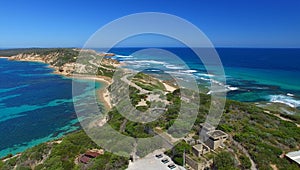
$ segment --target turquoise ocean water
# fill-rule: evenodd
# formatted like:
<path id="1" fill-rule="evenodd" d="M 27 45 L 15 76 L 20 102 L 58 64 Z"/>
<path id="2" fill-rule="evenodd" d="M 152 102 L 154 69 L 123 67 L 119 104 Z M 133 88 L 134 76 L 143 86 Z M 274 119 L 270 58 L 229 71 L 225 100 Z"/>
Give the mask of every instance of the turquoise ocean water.
<path id="1" fill-rule="evenodd" d="M 52 74 L 53 70 L 48 68 L 46 64 L 27 62 L 9 61 L 6 59 L 0 59 L 0 132 L 0 157 L 4 156 L 10 153 L 14 154 L 23 151 L 27 148 L 31 147 L 40 143 L 61 137 L 65 134 L 80 128 L 74 109 L 72 95 L 72 80 L 58 75 Z M 86 80 L 77 80 L 78 93 L 82 95 L 90 93 L 93 88 L 101 88 L 102 84 Z"/>

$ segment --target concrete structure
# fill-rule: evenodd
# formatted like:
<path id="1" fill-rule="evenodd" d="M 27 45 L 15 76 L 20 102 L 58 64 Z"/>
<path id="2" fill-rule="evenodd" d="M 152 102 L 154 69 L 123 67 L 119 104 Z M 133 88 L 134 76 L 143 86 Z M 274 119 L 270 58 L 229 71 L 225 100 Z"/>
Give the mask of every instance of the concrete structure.
<path id="1" fill-rule="evenodd" d="M 139 159 L 134 162 L 132 162 L 130 161 L 127 169 L 125 170 L 170 170 L 170 167 L 169 169 L 168 165 L 175 164 L 176 168 L 172 169 L 175 170 L 186 170 L 185 168 L 174 163 L 170 157 L 164 154 L 163 154 L 163 150 L 157 150 L 153 152 L 144 157 Z M 165 164 L 161 161 L 163 159 L 167 159 L 171 162 L 169 162 Z M 158 157 L 154 156 L 158 154 L 162 154 L 163 156 L 162 158 L 156 158 Z"/>
<path id="2" fill-rule="evenodd" d="M 224 132 L 220 130 L 217 130 L 213 131 L 207 133 L 208 138 L 205 142 L 205 143 L 209 148 L 214 150 L 220 147 L 223 147 L 224 145 L 225 140 L 228 138 L 228 135 Z"/>
<path id="3" fill-rule="evenodd" d="M 215 130 L 215 127 L 211 126 L 211 125 L 206 123 L 202 123 L 201 125 L 200 123 L 201 130 L 200 128 L 199 135 L 200 139 L 196 140 L 192 138 L 184 138 L 185 142 L 191 146 L 192 146 L 192 154 L 187 155 L 183 156 L 185 157 L 185 162 L 188 169 L 197 170 L 204 170 L 205 168 L 209 168 L 212 165 L 213 161 L 212 159 L 210 160 L 204 156 L 205 154 L 210 152 L 211 150 L 215 150 L 220 147 L 223 147 L 225 141 L 228 137 L 228 135 L 224 132 L 220 130 Z"/>
<path id="4" fill-rule="evenodd" d="M 300 149 L 299 151 L 291 152 L 287 153 L 285 156 L 290 160 L 296 162 L 300 167 Z"/>
<path id="5" fill-rule="evenodd" d="M 207 133 L 215 130 L 215 127 L 207 123 L 201 123 L 200 126 L 199 134 L 200 140 L 205 141 L 208 139 Z"/>
<path id="6" fill-rule="evenodd" d="M 210 167 L 210 166 L 212 163 L 212 161 L 207 161 L 203 158 L 200 157 L 199 159 L 198 157 L 196 161 L 195 158 L 193 158 L 190 156 L 187 155 L 185 156 L 186 164 L 187 169 L 198 170 L 203 170 L 208 167 Z"/>
<path id="7" fill-rule="evenodd" d="M 203 156 L 205 154 L 210 152 L 210 148 L 206 145 L 204 143 L 200 143 L 198 144 L 193 146 L 192 149 L 193 154 L 198 157 Z"/>
<path id="8" fill-rule="evenodd" d="M 195 145 L 196 144 L 196 140 L 192 138 L 184 138 L 184 141 L 191 146 Z"/>
<path id="9" fill-rule="evenodd" d="M 200 126 L 200 131 L 206 132 L 204 133 L 210 132 L 215 130 L 215 127 L 207 123 L 201 123 Z"/>
<path id="10" fill-rule="evenodd" d="M 199 134 L 200 138 L 210 149 L 214 150 L 218 148 L 223 146 L 223 144 L 228 137 L 228 135 L 224 132 L 220 130 L 215 130 L 215 127 L 207 123 L 202 123 L 201 125 L 200 123 L 200 127 Z"/>

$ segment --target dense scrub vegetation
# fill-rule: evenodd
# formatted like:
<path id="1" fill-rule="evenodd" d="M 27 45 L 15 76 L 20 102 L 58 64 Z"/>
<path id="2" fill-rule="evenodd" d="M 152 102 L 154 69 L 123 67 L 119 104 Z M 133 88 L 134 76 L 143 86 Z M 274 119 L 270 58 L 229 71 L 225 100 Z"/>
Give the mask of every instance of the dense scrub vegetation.
<path id="1" fill-rule="evenodd" d="M 227 101 L 223 116 L 218 128 L 228 133 L 247 150 L 259 169 L 272 169 L 270 165 L 274 165 L 279 169 L 299 169 L 298 165 L 289 161 L 285 158 L 279 158 L 280 155 L 294 150 L 298 150 L 300 141 L 300 129 L 292 122 L 284 121 L 273 115 L 264 113 L 264 109 L 259 108 L 254 105 L 241 103 L 234 101 Z M 5 162 L 1 162 L 0 166 L 3 169 L 9 169 L 17 165 L 21 168 L 29 168 L 33 162 L 39 162 L 43 160 L 43 164 L 38 165 L 35 169 L 71 169 L 78 169 L 83 168 L 73 163 L 76 156 L 91 148 L 99 148 L 81 131 L 64 137 L 62 143 L 58 144 L 41 144 L 24 152 L 22 156 L 13 158 Z M 116 130 L 125 135 L 138 138 L 143 138 L 155 135 L 154 130 L 158 127 L 163 130 L 167 130 L 171 126 L 178 115 L 178 111 L 180 106 L 179 89 L 171 93 L 167 94 L 167 99 L 171 102 L 166 111 L 158 120 L 150 123 L 138 123 L 129 121 L 124 117 L 114 108 L 108 113 L 109 119 L 108 123 Z M 225 156 L 233 153 L 222 152 L 214 156 L 217 164 L 213 165 L 219 169 L 234 169 L 238 167 L 244 169 L 248 169 L 251 165 L 248 157 L 239 152 L 237 159 Z M 127 158 L 115 156 L 107 153 L 95 160 L 95 164 L 91 164 L 90 167 L 103 167 L 107 163 L 106 167 L 110 167 L 117 166 L 121 168 L 126 167 Z M 196 133 L 199 123 L 203 122 L 208 111 L 210 100 L 209 96 L 201 94 L 201 105 L 197 119 L 193 129 Z M 167 152 L 177 164 L 182 164 L 182 156 L 184 149 L 188 154 L 191 147 L 181 142 L 171 150 Z M 131 96 L 139 99 L 131 99 L 135 102 L 144 96 Z M 44 161 L 43 159 L 51 149 L 51 152 Z M 236 160 L 241 163 L 237 166 Z M 236 153 L 236 149 L 232 150 Z"/>
<path id="2" fill-rule="evenodd" d="M 235 170 L 239 168 L 236 168 L 236 164 L 235 159 L 231 153 L 225 151 L 221 151 L 223 152 L 218 153 L 216 157 L 214 159 L 214 166 L 213 164 L 214 168 L 215 168 L 219 170 Z"/>
<path id="3" fill-rule="evenodd" d="M 79 155 L 84 153 L 88 150 L 97 148 L 100 149 L 83 131 L 79 131 L 68 135 L 63 138 L 61 143 L 50 142 L 41 144 L 34 147 L 25 151 L 19 156 L 10 159 L 4 162 L 0 161 L 0 169 L 7 170 L 13 169 L 16 165 L 16 169 L 33 169 L 37 170 L 42 169 L 53 170 L 66 169 L 64 170 L 75 169 L 125 169 L 128 163 L 128 159 L 126 158 L 114 155 L 106 151 L 105 154 L 101 155 L 94 159 L 86 165 L 81 163 L 75 165 L 75 160 Z"/>
<path id="4" fill-rule="evenodd" d="M 69 63 L 76 62 L 76 58 L 79 54 L 79 51 L 76 51 L 72 49 L 55 49 L 53 50 L 45 51 L 41 52 L 37 52 L 37 54 L 43 55 L 47 55 L 53 53 L 57 53 L 60 55 L 56 58 L 57 59 L 52 62 L 54 63 L 49 63 L 54 65 L 57 66 L 61 66 L 67 63 Z"/>
<path id="5" fill-rule="evenodd" d="M 295 123 L 284 121 L 272 115 L 264 113 L 264 110 L 253 105 L 232 101 L 227 101 L 226 110 L 224 114 L 221 122 L 219 126 L 220 129 L 231 134 L 235 140 L 242 144 L 248 151 L 250 155 L 260 169 L 272 169 L 269 164 L 274 164 L 280 169 L 298 169 L 298 166 L 294 163 L 290 163 L 287 159 L 278 157 L 282 154 L 291 151 L 298 150 L 300 141 L 300 130 L 295 124 Z"/>
<path id="6" fill-rule="evenodd" d="M 10 49 L 0 50 L 0 56 L 3 56 L 8 57 L 22 53 L 28 54 L 32 53 L 47 54 L 54 52 L 69 51 L 73 50 L 70 48 L 19 48 L 17 49 Z M 78 55 L 77 53 L 76 57 Z"/>
<path id="7" fill-rule="evenodd" d="M 251 104 L 227 100 L 225 110 L 218 128 L 228 133 L 245 148 L 246 148 L 259 169 L 272 169 L 270 165 L 273 164 L 279 169 L 297 169 L 299 168 L 297 164 L 289 161 L 285 158 L 280 158 L 280 155 L 292 151 L 299 150 L 300 138 L 300 130 L 295 123 L 282 120 L 279 118 L 270 114 L 266 114 L 263 109 Z M 199 123 L 204 121 L 205 116 L 208 112 L 210 100 L 209 96 L 201 94 L 201 104 L 196 122 L 194 128 L 195 132 L 199 127 Z M 241 168 L 247 169 L 251 166 L 249 158 L 248 158 L 241 154 L 238 158 L 241 164 Z M 285 117 L 287 117 L 296 122 L 299 120 L 299 116 L 295 115 L 290 115 Z M 173 98 L 173 94 L 169 94 L 169 98 Z"/>
<path id="8" fill-rule="evenodd" d="M 158 127 L 164 130 L 168 129 L 174 122 L 178 115 L 180 106 L 179 90 L 177 90 L 172 93 L 168 93 L 167 96 L 168 96 L 168 100 L 171 102 L 166 109 L 166 112 L 161 115 L 160 116 L 157 120 L 149 123 L 139 123 L 133 122 L 128 120 L 120 114 L 117 110 L 118 109 L 113 109 L 108 113 L 109 117 L 109 121 L 108 122 L 115 130 L 120 131 L 124 134 L 129 136 L 136 137 L 148 137 L 150 133 L 152 133 L 154 128 Z M 130 86 L 129 90 L 130 92 L 130 98 L 133 105 L 136 105 L 141 99 L 145 98 L 145 94 L 138 94 L 139 92 L 140 91 L 135 88 Z M 145 110 L 148 108 L 144 108 Z"/>
<path id="9" fill-rule="evenodd" d="M 97 71 L 97 75 L 105 76 L 108 77 L 112 78 L 115 72 L 115 71 L 110 70 L 100 67 L 96 69 L 99 69 Z"/>
<path id="10" fill-rule="evenodd" d="M 279 158 L 280 155 L 294 150 L 298 150 L 300 141 L 300 130 L 295 124 L 295 123 L 284 121 L 270 114 L 266 114 L 263 109 L 251 104 L 247 104 L 228 100 L 225 109 L 221 122 L 218 128 L 228 133 L 245 148 L 247 149 L 251 157 L 260 169 L 271 169 L 270 164 L 274 164 L 280 169 L 296 169 L 299 167 L 294 163 L 289 162 L 286 158 Z M 127 121 L 125 129 L 123 132 L 124 134 L 136 137 L 147 137 L 150 129 L 158 127 L 165 130 L 169 128 L 174 122 L 178 115 L 178 111 L 180 106 L 180 100 L 179 95 L 180 91 L 177 90 L 172 93 L 167 94 L 168 101 L 172 101 L 168 107 L 166 113 L 160 116 L 159 121 L 156 121 L 145 124 Z M 209 109 L 210 97 L 206 95 L 201 94 L 201 105 L 199 111 L 198 117 L 193 128 L 195 132 L 199 129 L 199 124 L 204 121 Z M 126 119 L 115 111 L 110 113 L 112 118 L 109 123 L 117 130 L 120 130 L 121 125 Z M 181 147 L 173 149 L 171 156 L 180 164 L 182 157 L 182 145 L 178 145 Z M 238 160 L 245 169 L 249 168 L 249 159 L 242 154 L 241 153 Z M 135 96 L 138 101 L 141 97 Z M 295 120 L 299 118 L 294 115 Z"/>
<path id="11" fill-rule="evenodd" d="M 183 166 L 183 156 L 184 152 L 186 154 L 191 154 L 192 147 L 185 142 L 184 141 L 180 141 L 177 145 L 175 145 L 172 149 L 165 152 L 165 154 L 166 154 L 171 157 L 173 161 L 177 164 Z"/>
<path id="12" fill-rule="evenodd" d="M 146 74 L 139 72 L 141 73 L 136 74 L 132 80 L 132 82 L 133 82 L 137 85 L 144 89 L 149 91 L 158 90 L 165 90 L 165 88 L 164 86 L 159 80 L 152 77 Z"/>
<path id="13" fill-rule="evenodd" d="M 28 49 L 16 49 L 0 50 L 0 56 L 4 56 L 8 57 L 19 54 L 34 54 L 43 55 L 47 55 L 55 53 L 58 53 L 59 55 L 54 62 L 49 64 L 54 64 L 55 62 L 55 66 L 62 66 L 63 64 L 76 61 L 76 57 L 79 55 L 79 51 L 71 49 L 72 48 L 45 48 L 47 49 L 41 48 L 30 48 Z"/>

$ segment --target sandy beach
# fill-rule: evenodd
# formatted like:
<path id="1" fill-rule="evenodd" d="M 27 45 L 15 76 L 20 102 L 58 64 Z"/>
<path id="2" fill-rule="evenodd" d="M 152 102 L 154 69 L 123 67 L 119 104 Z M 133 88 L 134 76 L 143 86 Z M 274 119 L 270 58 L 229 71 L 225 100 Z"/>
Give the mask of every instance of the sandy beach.
<path id="1" fill-rule="evenodd" d="M 112 79 L 108 77 L 102 76 L 91 75 L 75 74 L 66 73 L 64 72 L 60 72 L 58 67 L 53 66 L 50 64 L 49 63 L 48 67 L 54 69 L 53 74 L 55 74 L 63 76 L 70 78 L 75 78 L 82 79 L 93 80 L 98 81 L 105 84 L 105 86 L 99 90 L 97 92 L 99 99 L 104 105 L 107 110 L 109 110 L 111 109 L 110 96 L 108 91 L 106 88 L 112 83 Z M 35 62 L 46 63 L 44 60 L 40 59 L 34 59 L 30 58 L 30 59 L 21 60 L 17 60 L 20 61 Z M 11 57 L 6 57 L 0 56 L 0 58 L 4 58 L 8 59 Z"/>
<path id="2" fill-rule="evenodd" d="M 112 107 L 110 101 L 111 101 L 110 97 L 109 92 L 107 89 L 108 86 L 112 83 L 112 79 L 108 77 L 102 76 L 95 76 L 89 75 L 89 76 L 78 74 L 72 74 L 74 75 L 70 75 L 67 77 L 74 78 L 82 79 L 93 80 L 98 81 L 105 84 L 104 87 L 98 90 L 97 93 L 100 101 L 103 102 L 104 105 L 107 110 L 110 110 Z"/>
<path id="3" fill-rule="evenodd" d="M 163 83 L 163 84 L 165 87 L 167 91 L 172 92 L 176 90 L 176 88 L 164 82 Z"/>
<path id="4" fill-rule="evenodd" d="M 110 97 L 109 92 L 107 89 L 108 86 L 112 83 L 112 79 L 108 77 L 102 76 L 96 76 L 88 75 L 75 74 L 71 75 L 63 75 L 72 78 L 91 80 L 94 80 L 99 82 L 104 83 L 104 87 L 100 88 L 97 92 L 96 91 L 98 99 L 102 102 L 104 106 L 106 111 L 108 111 L 112 108 L 111 104 L 110 100 L 111 101 Z M 107 117 L 103 117 L 95 120 L 90 123 L 90 127 L 99 126 L 97 127 L 102 127 L 107 121 Z"/>

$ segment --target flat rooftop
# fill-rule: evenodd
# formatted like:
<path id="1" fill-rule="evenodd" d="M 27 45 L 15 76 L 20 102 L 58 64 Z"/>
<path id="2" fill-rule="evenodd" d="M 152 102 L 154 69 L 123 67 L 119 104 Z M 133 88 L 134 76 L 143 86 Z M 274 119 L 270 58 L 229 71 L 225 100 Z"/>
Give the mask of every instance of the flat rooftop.
<path id="1" fill-rule="evenodd" d="M 195 145 L 192 147 L 199 151 L 203 149 L 202 144 L 196 144 L 198 145 Z"/>
<path id="2" fill-rule="evenodd" d="M 296 162 L 296 163 L 300 165 L 300 149 L 299 151 L 291 152 L 287 153 L 286 156 L 287 157 L 292 160 Z"/>
<path id="3" fill-rule="evenodd" d="M 224 132 L 220 130 L 214 130 L 216 131 L 209 132 L 206 134 L 214 138 L 223 137 L 221 136 L 226 136 L 228 135 Z"/>

